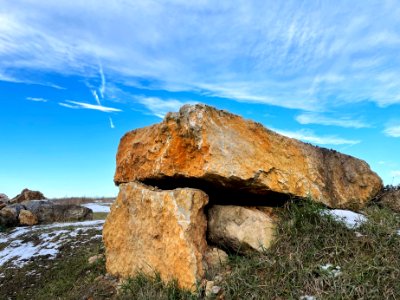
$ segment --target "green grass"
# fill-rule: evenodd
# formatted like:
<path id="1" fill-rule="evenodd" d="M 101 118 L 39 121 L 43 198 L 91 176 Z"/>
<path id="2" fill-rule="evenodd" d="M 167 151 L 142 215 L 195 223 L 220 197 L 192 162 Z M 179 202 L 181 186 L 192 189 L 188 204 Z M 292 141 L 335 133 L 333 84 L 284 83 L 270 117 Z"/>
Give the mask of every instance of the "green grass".
<path id="1" fill-rule="evenodd" d="M 94 212 L 93 215 L 93 220 L 105 220 L 107 216 L 110 213 L 106 212 Z"/>
<path id="2" fill-rule="evenodd" d="M 400 276 L 400 253 L 398 249 L 400 242 L 400 236 L 396 233 L 400 226 L 400 220 L 399 216 L 388 210 L 372 206 L 366 209 L 365 213 L 368 217 L 369 221 L 356 230 L 347 229 L 344 225 L 335 221 L 329 216 L 320 215 L 321 206 L 310 202 L 289 205 L 282 211 L 281 216 L 282 220 L 278 227 L 277 234 L 278 239 L 273 246 L 262 255 L 255 255 L 251 257 L 232 257 L 231 264 L 232 272 L 222 284 L 227 299 L 298 299 L 302 296 L 311 295 L 319 299 L 400 299 L 400 286 L 398 280 Z M 320 267 L 327 264 L 339 266 L 342 274 L 334 278 L 331 273 L 325 271 Z M 357 237 L 355 230 L 362 236 Z"/>
<path id="3" fill-rule="evenodd" d="M 320 210 L 324 207 L 310 201 L 289 204 L 280 211 L 281 219 L 277 231 L 277 239 L 273 246 L 264 253 L 247 256 L 231 255 L 229 264 L 223 272 L 223 280 L 219 284 L 222 288 L 224 299 L 297 299 L 306 295 L 314 296 L 318 299 L 400 299 L 400 253 L 399 249 L 400 237 L 397 232 L 400 227 L 400 216 L 373 204 L 364 211 L 370 221 L 355 230 L 351 230 L 327 215 L 321 215 Z M 130 295 L 135 295 L 134 299 L 204 299 L 204 291 L 200 290 L 194 295 L 181 294 L 175 290 L 171 293 L 171 287 L 164 285 L 157 279 L 150 279 L 140 275 L 127 283 L 124 292 L 128 290 Z M 336 277 L 330 272 L 321 268 L 328 264 L 340 267 L 341 275 Z"/>
<path id="4" fill-rule="evenodd" d="M 175 300 L 181 300 L 198 299 L 200 295 L 197 295 L 188 291 L 180 289 L 176 281 L 172 281 L 167 283 L 162 282 L 161 277 L 157 274 L 152 278 L 147 276 L 143 274 L 138 274 L 136 277 L 128 279 L 122 286 L 120 293 L 118 298 L 123 300 L 132 299 L 144 299 Z"/>

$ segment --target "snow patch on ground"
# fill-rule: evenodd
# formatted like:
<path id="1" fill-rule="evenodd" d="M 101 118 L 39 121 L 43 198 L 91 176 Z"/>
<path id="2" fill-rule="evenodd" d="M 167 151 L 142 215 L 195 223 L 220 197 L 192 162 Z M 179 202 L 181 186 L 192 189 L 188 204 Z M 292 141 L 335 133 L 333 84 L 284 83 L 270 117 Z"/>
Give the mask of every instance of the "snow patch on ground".
<path id="1" fill-rule="evenodd" d="M 308 295 L 304 295 L 306 296 L 302 296 L 301 295 L 300 300 L 316 300 L 316 297 Z"/>
<path id="2" fill-rule="evenodd" d="M 335 209 L 331 210 L 325 210 L 321 213 L 324 214 L 332 216 L 335 220 L 336 220 L 345 224 L 347 228 L 352 229 L 358 228 L 362 224 L 367 221 L 367 219 L 364 215 L 347 210 Z"/>
<path id="3" fill-rule="evenodd" d="M 102 212 L 109 213 L 110 211 L 110 204 L 112 203 L 101 203 L 103 204 L 97 203 L 85 203 L 87 204 L 82 204 L 80 205 L 86 207 L 90 209 L 95 213 L 98 212 Z"/>
<path id="4" fill-rule="evenodd" d="M 328 263 L 328 264 L 321 266 L 320 265 L 321 270 L 325 271 L 329 276 L 333 277 L 337 277 L 341 275 L 342 275 L 341 268 L 340 266 L 336 266 L 336 267 L 331 264 Z"/>
<path id="5" fill-rule="evenodd" d="M 47 225 L 38 225 L 30 227 L 18 227 L 8 233 L 0 233 L 0 243 L 7 244 L 5 248 L 0 251 L 0 267 L 6 263 L 11 262 L 14 267 L 21 267 L 27 263 L 34 257 L 46 256 L 50 259 L 55 258 L 59 251 L 60 247 L 67 243 L 82 243 L 82 241 L 76 240 L 77 236 L 86 234 L 90 230 L 96 230 L 101 231 L 105 220 L 97 220 L 95 221 L 74 222 L 64 223 L 55 223 Z M 85 241 L 93 239 L 101 238 L 101 234 L 97 234 Z"/>

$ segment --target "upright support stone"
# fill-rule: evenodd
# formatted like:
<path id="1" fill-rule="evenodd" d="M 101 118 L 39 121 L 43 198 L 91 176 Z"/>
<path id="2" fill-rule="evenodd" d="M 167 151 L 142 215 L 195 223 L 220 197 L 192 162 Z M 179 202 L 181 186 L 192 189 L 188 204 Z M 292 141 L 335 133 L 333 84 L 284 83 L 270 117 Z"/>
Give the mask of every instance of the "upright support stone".
<path id="1" fill-rule="evenodd" d="M 135 182 L 120 184 L 120 190 L 117 200 L 113 205 L 105 223 L 103 231 L 103 237 L 106 250 L 106 270 L 113 275 L 124 277 L 134 276 L 140 271 L 153 277 L 158 272 L 164 281 L 177 280 L 180 287 L 194 290 L 197 282 L 201 280 L 204 275 L 203 256 L 207 248 L 206 239 L 207 221 L 203 209 L 208 202 L 208 197 L 203 191 L 187 188 L 163 191 Z"/>

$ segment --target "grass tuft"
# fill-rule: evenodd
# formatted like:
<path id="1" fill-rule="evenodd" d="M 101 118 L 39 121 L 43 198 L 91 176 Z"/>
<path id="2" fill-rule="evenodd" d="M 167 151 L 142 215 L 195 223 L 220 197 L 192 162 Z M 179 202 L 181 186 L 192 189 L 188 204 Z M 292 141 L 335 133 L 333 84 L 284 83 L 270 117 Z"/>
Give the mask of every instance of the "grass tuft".
<path id="1" fill-rule="evenodd" d="M 118 299 L 149 299 L 172 300 L 186 300 L 199 299 L 199 295 L 194 294 L 189 291 L 181 289 L 178 286 L 177 281 L 171 281 L 167 283 L 163 282 L 159 274 L 156 274 L 153 278 L 146 275 L 140 272 L 136 277 L 126 280 L 124 284 L 122 285 L 120 294 Z"/>

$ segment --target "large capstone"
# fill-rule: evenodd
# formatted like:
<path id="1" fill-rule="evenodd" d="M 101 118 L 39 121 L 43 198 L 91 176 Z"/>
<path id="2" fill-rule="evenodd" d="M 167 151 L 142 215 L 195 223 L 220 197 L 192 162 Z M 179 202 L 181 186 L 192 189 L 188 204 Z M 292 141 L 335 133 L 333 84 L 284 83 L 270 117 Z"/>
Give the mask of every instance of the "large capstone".
<path id="1" fill-rule="evenodd" d="M 171 185 L 196 187 L 204 190 L 209 194 L 218 189 L 250 195 L 265 196 L 262 205 L 270 205 L 276 196 L 310 198 L 334 208 L 361 208 L 382 189 L 382 181 L 370 168 L 365 161 L 334 151 L 310 145 L 276 133 L 253 121 L 245 120 L 239 116 L 204 105 L 186 105 L 177 113 L 169 113 L 161 123 L 129 132 L 121 140 L 117 156 L 117 167 L 114 180 L 117 184 L 138 181 L 161 186 L 167 182 Z"/>

